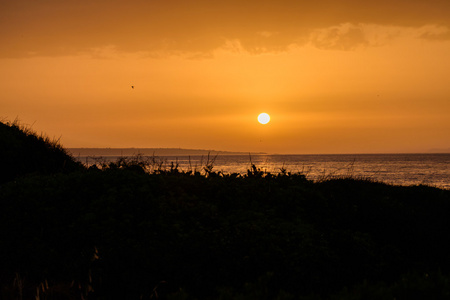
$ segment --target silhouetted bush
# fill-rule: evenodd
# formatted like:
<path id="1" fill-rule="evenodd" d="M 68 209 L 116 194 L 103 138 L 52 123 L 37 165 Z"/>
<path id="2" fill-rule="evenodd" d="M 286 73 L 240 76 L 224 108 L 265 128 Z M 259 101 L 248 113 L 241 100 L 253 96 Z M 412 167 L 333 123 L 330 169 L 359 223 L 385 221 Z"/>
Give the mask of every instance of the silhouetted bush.
<path id="1" fill-rule="evenodd" d="M 450 250 L 450 191 L 423 186 L 399 187 L 371 181 L 345 178 L 316 182 L 309 181 L 301 174 L 281 173 L 277 175 L 261 172 L 255 165 L 246 175 L 215 173 L 210 165 L 205 173 L 179 171 L 176 164 L 167 169 L 150 170 L 141 159 L 131 158 L 86 169 L 77 167 L 70 172 L 37 172 L 3 183 L 0 188 L 0 286 L 4 299 L 18 299 L 19 291 L 24 299 L 34 299 L 38 290 L 41 299 L 64 297 L 68 299 L 146 299 L 150 297 L 164 299 L 393 299 L 411 299 L 428 296 L 434 299 L 449 299 Z"/>
<path id="2" fill-rule="evenodd" d="M 80 163 L 75 161 L 59 143 L 58 140 L 52 140 L 42 135 L 40 136 L 27 127 L 21 125 L 16 121 L 11 123 L 6 123 L 0 122 L 0 184 L 31 173 L 48 174 L 60 172 L 70 172 L 84 168 Z"/>

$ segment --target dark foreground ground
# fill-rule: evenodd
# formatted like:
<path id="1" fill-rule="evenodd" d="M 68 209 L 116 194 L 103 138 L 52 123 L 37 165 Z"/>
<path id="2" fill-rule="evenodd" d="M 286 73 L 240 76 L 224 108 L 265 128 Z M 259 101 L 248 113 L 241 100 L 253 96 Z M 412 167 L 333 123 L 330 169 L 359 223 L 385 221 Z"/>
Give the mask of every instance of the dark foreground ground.
<path id="1" fill-rule="evenodd" d="M 301 174 L 270 175 L 261 172 L 255 167 L 245 176 L 217 174 L 208 166 L 200 173 L 182 173 L 175 167 L 150 173 L 145 171 L 146 163 L 138 158 L 87 169 L 67 156 L 63 148 L 9 124 L 0 124 L 1 168 L 0 195 L 0 299 L 120 299 L 450 299 L 450 191 L 423 186 L 405 187 L 391 186 L 366 180 L 344 178 L 318 182 L 307 181 Z M 35 155 L 36 163 L 23 164 L 22 155 Z M 32 145 L 43 146 L 39 155 Z"/>

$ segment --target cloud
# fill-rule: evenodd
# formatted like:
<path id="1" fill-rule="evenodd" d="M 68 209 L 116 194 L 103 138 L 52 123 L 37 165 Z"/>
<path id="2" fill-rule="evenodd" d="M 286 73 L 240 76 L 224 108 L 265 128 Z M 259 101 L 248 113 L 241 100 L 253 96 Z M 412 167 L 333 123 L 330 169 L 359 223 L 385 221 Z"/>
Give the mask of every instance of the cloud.
<path id="1" fill-rule="evenodd" d="M 448 27 L 440 26 L 425 26 L 420 32 L 420 33 L 419 37 L 423 39 L 430 40 L 441 41 L 445 41 L 450 40 L 450 30 Z"/>
<path id="2" fill-rule="evenodd" d="M 322 49 L 351 50 L 355 50 L 354 49 L 360 46 L 368 45 L 369 43 L 362 28 L 351 24 L 342 24 L 344 25 L 330 27 L 328 28 L 315 30 L 311 35 L 311 43 L 316 47 Z"/>
<path id="3" fill-rule="evenodd" d="M 447 26 L 428 25 L 417 27 L 386 26 L 374 24 L 356 24 L 346 23 L 340 25 L 317 29 L 313 30 L 309 37 L 309 44 L 320 49 L 337 50 L 354 50 L 361 47 L 378 47 L 387 45 L 397 39 L 421 39 L 439 41 L 443 41 L 450 40 L 450 30 Z"/>
<path id="4" fill-rule="evenodd" d="M 370 1 L 344 0 L 340 1 L 330 0 L 303 1 L 285 0 L 274 1 L 266 0 L 241 1 L 233 0 L 219 2 L 202 0 L 185 1 L 181 0 L 162 1 L 132 0 L 126 2 L 115 0 L 70 1 L 48 0 L 39 1 L 29 0 L 2 1 L 0 9 L 0 57 L 26 57 L 34 55 L 47 56 L 70 55 L 113 45 L 117 51 L 165 54 L 189 53 L 202 56 L 226 45 L 227 41 L 239 40 L 242 48 L 251 53 L 286 51 L 293 44 L 303 44 L 311 35 L 316 46 L 329 49 L 348 49 L 367 44 L 365 31 L 358 25 L 346 26 L 341 24 L 374 24 L 379 26 L 422 27 L 428 24 L 439 24 L 445 27 L 450 27 L 450 1 L 434 0 L 425 1 L 421 0 L 384 0 Z M 445 39 L 447 35 L 424 34 L 423 38 L 434 39 Z"/>

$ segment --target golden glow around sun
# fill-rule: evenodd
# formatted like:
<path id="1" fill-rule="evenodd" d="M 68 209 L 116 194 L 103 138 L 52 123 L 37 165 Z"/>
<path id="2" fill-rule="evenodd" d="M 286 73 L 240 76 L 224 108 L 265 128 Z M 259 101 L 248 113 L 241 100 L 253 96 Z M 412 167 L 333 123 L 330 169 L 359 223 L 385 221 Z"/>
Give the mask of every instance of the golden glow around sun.
<path id="1" fill-rule="evenodd" d="M 260 114 L 259 114 L 258 118 L 258 122 L 262 124 L 267 124 L 270 120 L 270 116 L 266 113 L 262 113 Z"/>

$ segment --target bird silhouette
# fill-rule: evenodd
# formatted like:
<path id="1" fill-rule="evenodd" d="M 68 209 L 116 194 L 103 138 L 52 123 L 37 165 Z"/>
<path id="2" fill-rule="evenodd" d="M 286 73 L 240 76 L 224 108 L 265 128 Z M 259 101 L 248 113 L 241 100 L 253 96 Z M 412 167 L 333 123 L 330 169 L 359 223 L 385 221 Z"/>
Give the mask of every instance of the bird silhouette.
<path id="1" fill-rule="evenodd" d="M 134 86 L 131 86 L 132 89 L 134 89 Z"/>

